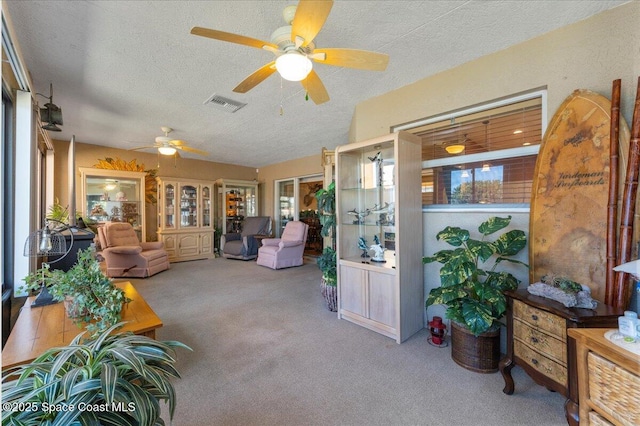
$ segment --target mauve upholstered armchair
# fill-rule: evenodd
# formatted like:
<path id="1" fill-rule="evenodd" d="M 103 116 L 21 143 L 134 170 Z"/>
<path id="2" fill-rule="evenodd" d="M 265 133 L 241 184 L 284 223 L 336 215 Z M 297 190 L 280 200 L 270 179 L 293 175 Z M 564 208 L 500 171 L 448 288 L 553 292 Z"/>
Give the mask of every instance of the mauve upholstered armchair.
<path id="1" fill-rule="evenodd" d="M 167 253 L 162 242 L 140 242 L 131 224 L 124 222 L 110 222 L 98 228 L 98 235 L 102 249 L 101 254 L 104 258 L 106 263 L 106 272 L 108 277 L 148 277 L 170 268 L 170 266 Z"/>
<path id="2" fill-rule="evenodd" d="M 258 251 L 258 240 L 253 236 L 258 235 L 270 235 L 271 229 L 271 216 L 256 216 L 245 218 L 242 225 L 242 233 L 228 233 L 221 236 L 220 243 L 220 250 L 223 257 L 227 258 L 245 260 L 256 259 Z"/>
<path id="3" fill-rule="evenodd" d="M 279 269 L 303 265 L 303 255 L 309 226 L 301 221 L 290 221 L 286 225 L 281 238 L 267 238 L 262 240 L 262 245 L 258 251 L 257 264 L 274 269 Z"/>

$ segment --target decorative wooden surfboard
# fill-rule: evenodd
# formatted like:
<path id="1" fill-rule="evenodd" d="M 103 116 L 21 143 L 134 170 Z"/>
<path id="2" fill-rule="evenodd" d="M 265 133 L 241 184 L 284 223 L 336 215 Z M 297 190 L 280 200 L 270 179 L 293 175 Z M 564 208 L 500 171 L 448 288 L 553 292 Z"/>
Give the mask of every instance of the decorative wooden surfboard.
<path id="1" fill-rule="evenodd" d="M 590 287 L 594 299 L 604 303 L 606 278 L 607 209 L 609 189 L 610 143 L 610 125 L 611 103 L 605 96 L 586 90 L 575 90 L 562 104 L 551 120 L 543 138 L 535 167 L 530 216 L 530 283 L 539 282 L 542 276 L 550 273 L 563 276 Z M 621 198 L 628 155 L 628 148 L 630 135 L 628 127 L 621 116 L 620 120 L 619 155 L 619 193 Z"/>

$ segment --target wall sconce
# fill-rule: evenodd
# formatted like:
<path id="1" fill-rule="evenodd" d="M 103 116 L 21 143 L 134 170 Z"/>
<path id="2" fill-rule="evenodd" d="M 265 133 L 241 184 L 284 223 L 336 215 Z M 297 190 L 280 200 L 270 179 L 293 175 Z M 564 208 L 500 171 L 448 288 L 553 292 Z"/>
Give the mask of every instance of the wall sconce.
<path id="1" fill-rule="evenodd" d="M 50 83 L 50 96 L 48 97 L 39 93 L 35 93 L 49 99 L 49 102 L 44 105 L 44 108 L 40 108 L 40 114 L 41 122 L 46 123 L 41 127 L 45 130 L 59 132 L 62 130 L 55 125 L 63 125 L 63 121 L 61 108 L 54 104 L 52 100 L 53 94 L 52 83 Z"/>

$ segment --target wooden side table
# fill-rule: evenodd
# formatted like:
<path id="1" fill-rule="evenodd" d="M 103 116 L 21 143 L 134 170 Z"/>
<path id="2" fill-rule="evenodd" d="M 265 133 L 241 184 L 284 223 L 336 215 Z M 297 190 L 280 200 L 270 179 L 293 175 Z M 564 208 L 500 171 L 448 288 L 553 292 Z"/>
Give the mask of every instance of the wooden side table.
<path id="1" fill-rule="evenodd" d="M 579 403 L 580 419 L 589 419 L 591 424 L 640 425 L 640 342 L 617 344 L 606 338 L 618 330 L 600 329 L 572 329 L 567 331 L 571 339 L 576 341 L 577 353 L 578 381 L 580 394 Z"/>
<path id="2" fill-rule="evenodd" d="M 565 403 L 565 414 L 570 425 L 579 426 L 578 397 L 578 384 L 575 341 L 567 338 L 567 329 L 578 328 L 616 328 L 618 316 L 623 315 L 623 310 L 599 303 L 595 310 L 578 308 L 567 308 L 559 302 L 530 294 L 525 288 L 514 291 L 506 292 L 508 304 L 507 313 L 507 355 L 499 362 L 499 369 L 505 381 L 504 393 L 511 395 L 514 391 L 514 382 L 510 372 L 515 365 L 519 365 L 536 383 L 559 393 L 568 399 Z"/>

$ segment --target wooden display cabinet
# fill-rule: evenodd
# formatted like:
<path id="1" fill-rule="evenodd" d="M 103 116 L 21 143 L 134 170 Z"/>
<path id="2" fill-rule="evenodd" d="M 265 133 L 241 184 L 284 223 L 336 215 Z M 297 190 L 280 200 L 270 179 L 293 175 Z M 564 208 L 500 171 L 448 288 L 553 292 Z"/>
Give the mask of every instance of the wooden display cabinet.
<path id="1" fill-rule="evenodd" d="M 241 232 L 243 219 L 250 216 L 257 216 L 258 212 L 258 183 L 254 181 L 233 180 L 225 179 L 219 179 L 215 181 L 216 205 L 216 216 L 217 226 L 222 230 L 221 234 L 237 232 Z"/>
<path id="2" fill-rule="evenodd" d="M 212 206 L 213 182 L 197 180 L 181 180 L 174 178 L 157 177 L 159 206 L 158 217 L 158 239 L 163 242 L 171 262 L 212 258 L 214 257 L 214 231 L 212 219 Z"/>
<path id="3" fill-rule="evenodd" d="M 82 216 L 98 223 L 112 222 L 128 222 L 133 226 L 141 242 L 146 241 L 145 194 L 145 172 L 123 171 L 80 167 L 81 183 L 81 207 Z"/>
<path id="4" fill-rule="evenodd" d="M 338 279 L 338 316 L 394 339 L 399 344 L 424 327 L 424 294 L 422 252 L 421 167 L 421 145 L 419 137 L 403 132 L 399 132 L 370 140 L 336 147 L 336 203 Z M 371 257 L 362 257 L 363 251 L 359 246 L 362 237 L 368 248 L 377 241 L 384 250 L 384 262 L 377 262 Z"/>

